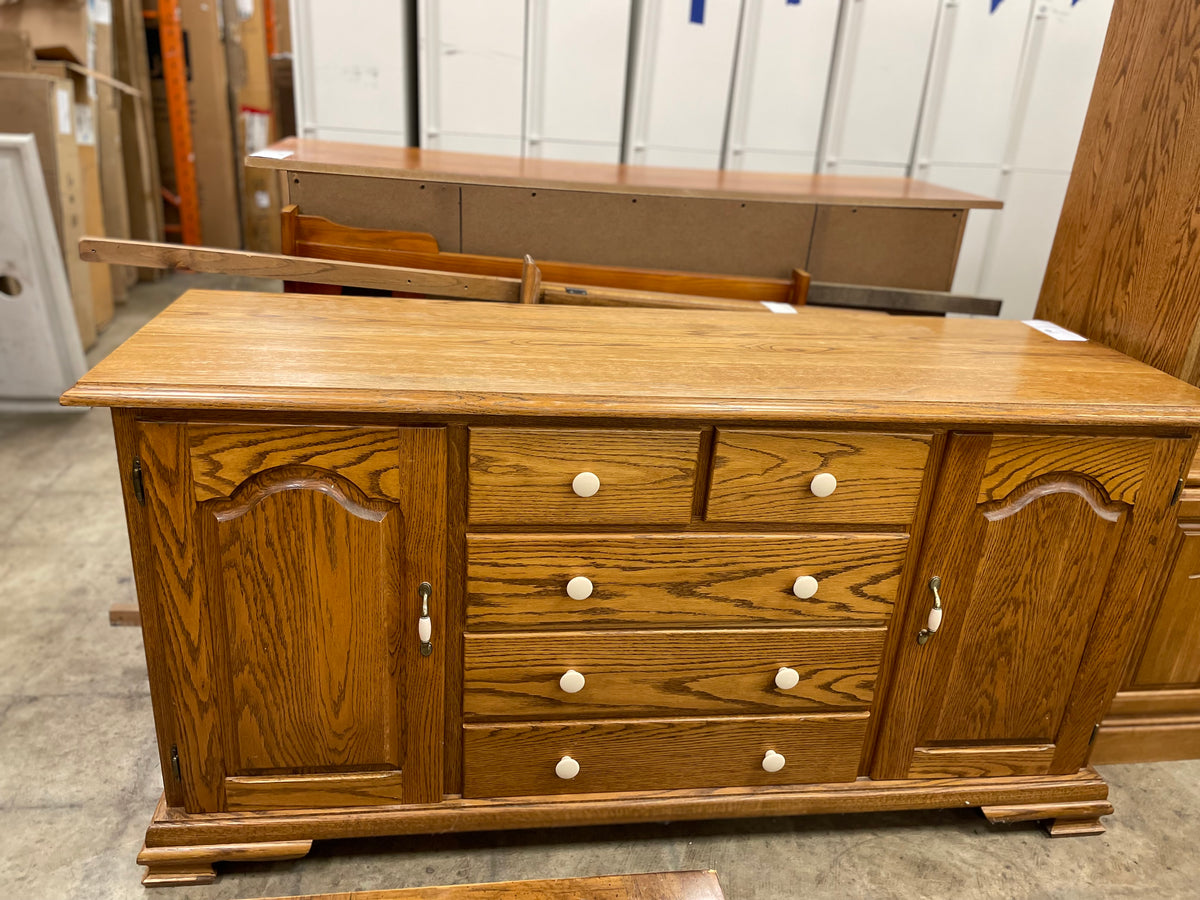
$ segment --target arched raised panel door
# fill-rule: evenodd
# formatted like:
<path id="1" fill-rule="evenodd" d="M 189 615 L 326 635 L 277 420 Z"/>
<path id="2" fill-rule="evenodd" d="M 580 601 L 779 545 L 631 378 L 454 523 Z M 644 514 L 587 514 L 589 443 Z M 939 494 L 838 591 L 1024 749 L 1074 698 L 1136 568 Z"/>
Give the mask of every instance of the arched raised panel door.
<path id="1" fill-rule="evenodd" d="M 441 800 L 445 597 L 446 443 L 444 429 L 143 423 L 139 445 L 157 587 L 149 639 L 172 644 L 165 683 L 172 697 L 155 698 L 157 725 L 172 751 L 164 766 L 167 803 L 198 812 L 268 808 L 374 805 Z M 418 634 L 422 582 L 431 584 L 433 638 L 424 654 Z"/>
<path id="2" fill-rule="evenodd" d="M 1136 616 L 1147 554 L 1156 552 L 1152 536 L 1161 533 L 1182 456 L 1182 441 L 1128 438 L 954 434 L 949 437 L 920 562 L 904 615 L 896 619 L 900 632 L 892 688 L 872 773 L 877 778 L 1066 774 L 1084 765 L 1092 730 L 1119 679 L 1128 638 L 1119 631 Z"/>

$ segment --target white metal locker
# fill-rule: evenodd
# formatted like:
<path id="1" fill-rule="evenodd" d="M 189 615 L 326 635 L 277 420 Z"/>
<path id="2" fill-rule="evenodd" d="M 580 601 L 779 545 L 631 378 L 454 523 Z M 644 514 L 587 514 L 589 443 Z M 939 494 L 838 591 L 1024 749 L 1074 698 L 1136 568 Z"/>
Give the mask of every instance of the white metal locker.
<path id="1" fill-rule="evenodd" d="M 741 3 L 737 0 L 706 0 L 702 25 L 691 21 L 691 0 L 646 0 L 638 23 L 630 114 L 628 162 L 702 168 L 718 168 L 727 112 Z"/>
<path id="2" fill-rule="evenodd" d="M 745 0 L 745 9 L 735 75 L 725 167 L 764 171 L 809 172 L 814 170 L 841 0 L 806 0 L 795 5 L 774 0 Z"/>
<path id="3" fill-rule="evenodd" d="M 821 170 L 833 173 L 858 172 L 904 176 L 910 163 L 939 8 L 939 0 L 844 0 L 827 120 L 828 131 Z"/>

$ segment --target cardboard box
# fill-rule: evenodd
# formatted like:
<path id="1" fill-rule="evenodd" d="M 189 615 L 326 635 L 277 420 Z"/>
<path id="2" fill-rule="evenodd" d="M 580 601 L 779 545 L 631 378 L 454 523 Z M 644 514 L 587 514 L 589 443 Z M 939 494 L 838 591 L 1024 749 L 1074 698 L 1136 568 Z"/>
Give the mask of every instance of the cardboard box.
<path id="1" fill-rule="evenodd" d="M 242 246 L 238 183 L 235 165 L 235 144 L 230 109 L 227 64 L 220 3 L 206 0 L 179 0 L 187 65 L 190 114 L 195 172 L 200 213 L 201 243 L 210 246 L 238 249 Z M 151 20 L 146 30 L 159 163 L 163 186 L 170 191 L 175 192 L 175 170 L 158 28 Z"/>
<path id="2" fill-rule="evenodd" d="M 131 87 L 136 93 L 122 93 L 119 105 L 120 135 L 130 236 L 136 239 L 160 242 L 164 239 L 163 220 L 163 202 L 154 122 L 146 36 L 140 0 L 112 0 L 114 56 L 114 75 L 121 82 Z M 145 281 L 160 277 L 162 271 L 155 269 L 142 269 L 139 274 Z M 102 122 L 101 135 L 106 133 Z"/>
<path id="3" fill-rule="evenodd" d="M 0 121 L 5 131 L 34 135 L 71 291 L 73 304 L 83 346 L 89 349 L 96 341 L 96 324 L 88 265 L 80 259 L 77 247 L 85 226 L 85 193 L 75 135 L 75 87 L 70 81 L 39 73 L 0 73 Z"/>

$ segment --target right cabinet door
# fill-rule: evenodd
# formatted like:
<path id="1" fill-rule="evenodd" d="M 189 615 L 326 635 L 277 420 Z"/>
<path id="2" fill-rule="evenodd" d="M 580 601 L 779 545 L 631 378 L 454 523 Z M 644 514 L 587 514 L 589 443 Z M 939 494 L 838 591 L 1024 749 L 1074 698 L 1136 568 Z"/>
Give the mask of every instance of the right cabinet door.
<path id="1" fill-rule="evenodd" d="M 1093 729 L 1115 690 L 1140 617 L 1140 601 L 1152 559 L 1163 543 L 1171 497 L 1188 449 L 1186 440 L 1045 435 L 951 434 L 923 541 L 924 549 L 899 627 L 891 690 L 871 774 L 878 779 L 1064 774 L 1085 764 Z M 932 633 L 930 611 L 940 605 L 940 626 Z"/>

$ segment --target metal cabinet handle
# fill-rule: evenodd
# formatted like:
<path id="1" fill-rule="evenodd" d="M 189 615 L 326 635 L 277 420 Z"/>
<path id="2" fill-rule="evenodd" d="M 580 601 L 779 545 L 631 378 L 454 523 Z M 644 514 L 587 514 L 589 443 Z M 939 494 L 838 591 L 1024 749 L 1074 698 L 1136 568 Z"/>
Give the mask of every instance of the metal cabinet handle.
<path id="1" fill-rule="evenodd" d="M 933 605 L 929 613 L 926 627 L 917 634 L 917 641 L 919 645 L 923 645 L 939 630 L 943 616 L 943 607 L 940 595 L 941 580 L 939 576 L 933 576 L 929 582 L 929 587 L 933 595 Z"/>
<path id="2" fill-rule="evenodd" d="M 418 590 L 422 605 L 421 610 L 421 616 L 418 622 L 418 635 L 420 642 L 420 652 L 422 656 L 429 656 L 432 652 L 431 638 L 432 634 L 432 624 L 429 612 L 429 604 L 432 594 L 432 585 L 428 582 L 422 582 L 419 586 Z"/>

